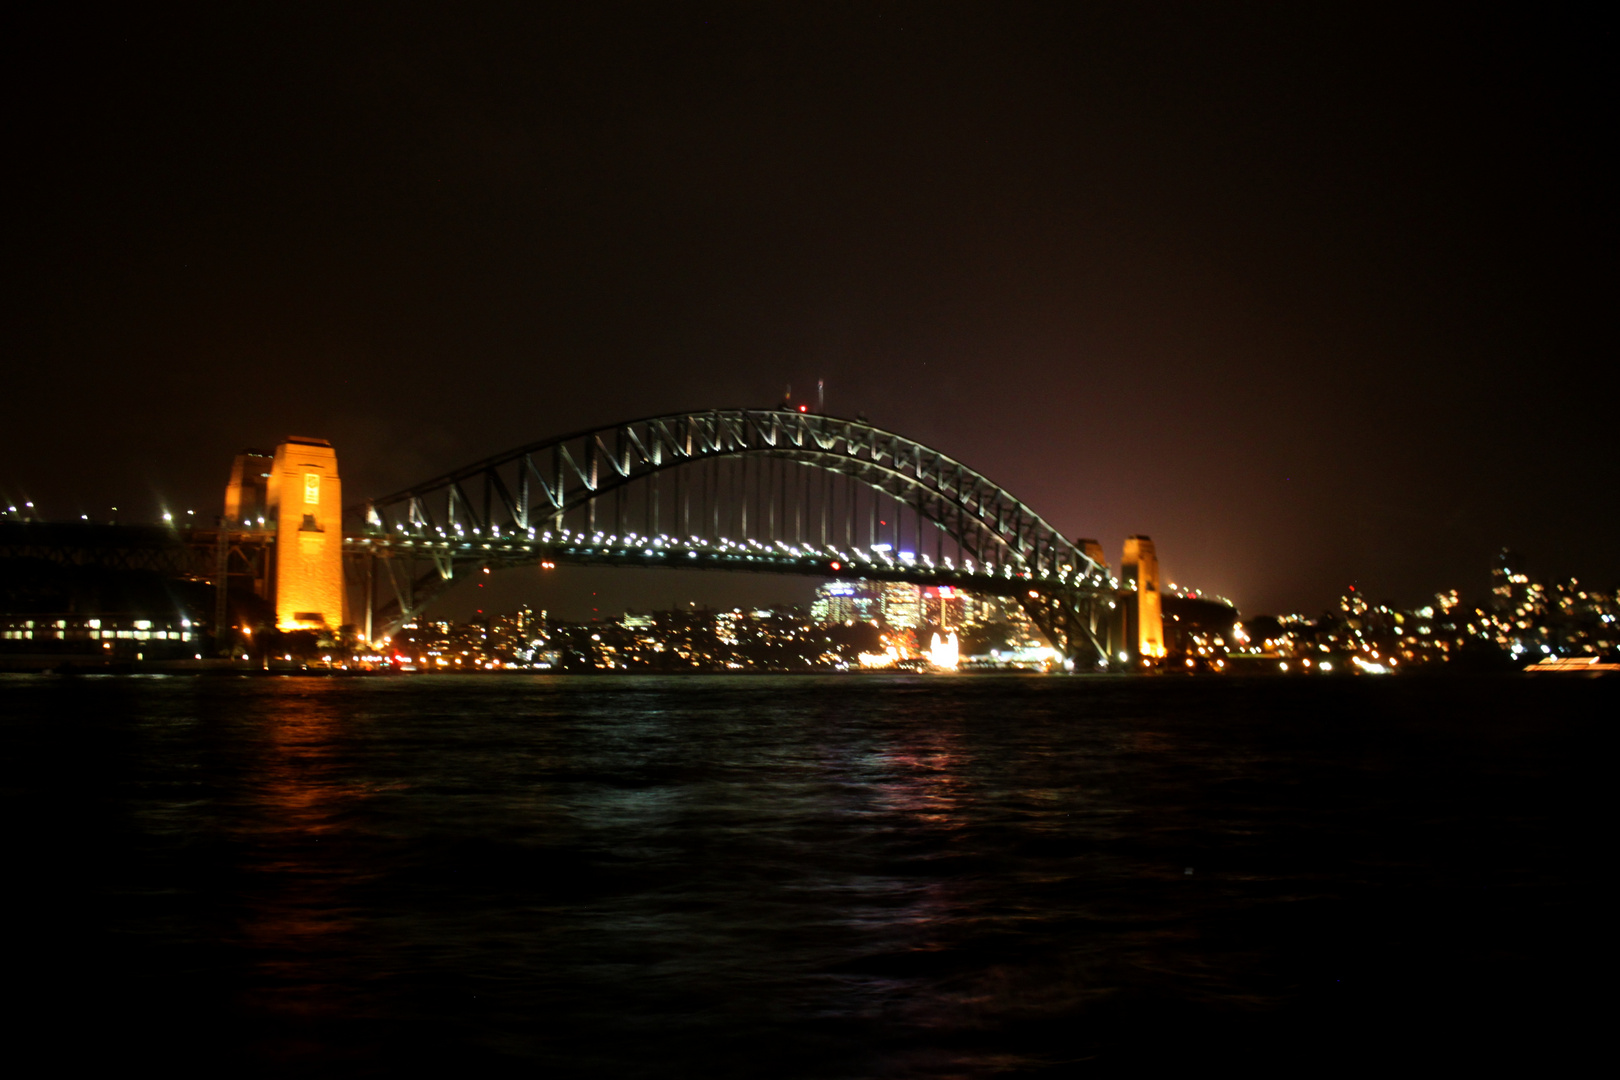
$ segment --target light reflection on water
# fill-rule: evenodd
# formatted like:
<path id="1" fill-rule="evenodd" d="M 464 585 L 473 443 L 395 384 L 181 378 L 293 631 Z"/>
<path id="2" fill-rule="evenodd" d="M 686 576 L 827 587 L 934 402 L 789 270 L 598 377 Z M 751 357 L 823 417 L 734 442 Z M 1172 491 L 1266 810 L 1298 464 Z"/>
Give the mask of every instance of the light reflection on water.
<path id="1" fill-rule="evenodd" d="M 334 989 L 333 954 L 342 952 L 341 939 L 356 930 L 356 910 L 346 902 L 360 868 L 330 866 L 319 844 L 339 836 L 366 796 L 365 782 L 345 768 L 339 738 L 347 718 L 327 687 L 317 683 L 304 693 L 282 693 L 267 701 L 246 775 L 237 835 L 247 841 L 242 868 L 249 881 L 243 892 L 239 947 L 256 959 L 257 976 L 243 986 L 244 1002 L 252 1009 L 299 1014 L 318 1012 Z"/>
<path id="2" fill-rule="evenodd" d="M 1400 1031 L 1417 982 L 1439 979 L 1457 1001 L 1528 1007 L 1503 978 L 1559 973 L 1527 936 L 1541 907 L 1576 904 L 1586 881 L 1560 853 L 1579 843 L 1581 723 L 1547 724 L 1546 716 L 1599 716 L 1607 689 L 1041 679 L 419 677 L 410 679 L 4 680 L 6 761 L 60 761 L 94 747 L 77 772 L 10 772 L 8 804 L 48 845 L 87 835 L 96 854 L 66 873 L 75 904 L 32 916 L 93 942 L 86 959 L 138 1039 L 274 1071 L 542 1064 L 560 1073 L 635 1075 L 973 1076 L 1063 1070 L 1075 1062 L 1197 1058 L 1214 1047 L 1251 1056 L 1373 1025 Z M 1499 941 L 1490 965 L 1468 957 L 1481 926 Z M 67 794 L 54 820 L 35 808 Z"/>

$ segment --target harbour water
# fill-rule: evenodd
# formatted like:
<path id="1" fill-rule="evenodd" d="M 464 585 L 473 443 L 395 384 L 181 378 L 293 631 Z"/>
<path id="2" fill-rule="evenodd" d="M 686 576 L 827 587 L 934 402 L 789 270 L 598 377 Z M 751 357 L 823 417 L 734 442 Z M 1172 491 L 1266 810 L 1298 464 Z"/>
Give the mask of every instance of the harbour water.
<path id="1" fill-rule="evenodd" d="M 444 1072 L 574 1076 L 1064 1076 L 1227 1061 L 1317 1071 L 1348 1063 L 1559 1062 L 1595 1037 L 1604 943 L 1596 898 L 1608 855 L 1608 734 L 1620 695 L 1614 681 L 957 677 L 473 677 L 319 678 L 0 676 L 0 750 L 7 836 L 6 893 L 13 1049 L 48 1049 L 62 1059 L 272 1076 Z"/>

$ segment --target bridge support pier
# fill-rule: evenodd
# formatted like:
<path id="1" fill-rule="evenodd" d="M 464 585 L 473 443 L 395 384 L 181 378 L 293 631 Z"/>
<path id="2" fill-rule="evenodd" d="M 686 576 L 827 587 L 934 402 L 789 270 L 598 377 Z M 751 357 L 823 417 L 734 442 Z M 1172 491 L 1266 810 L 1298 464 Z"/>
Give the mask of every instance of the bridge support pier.
<path id="1" fill-rule="evenodd" d="M 1032 620 L 1071 664 L 1073 670 L 1087 672 L 1107 667 L 1109 662 L 1111 612 L 1098 597 L 1090 596 L 1068 595 L 1030 590 L 1029 595 L 1019 599 Z"/>

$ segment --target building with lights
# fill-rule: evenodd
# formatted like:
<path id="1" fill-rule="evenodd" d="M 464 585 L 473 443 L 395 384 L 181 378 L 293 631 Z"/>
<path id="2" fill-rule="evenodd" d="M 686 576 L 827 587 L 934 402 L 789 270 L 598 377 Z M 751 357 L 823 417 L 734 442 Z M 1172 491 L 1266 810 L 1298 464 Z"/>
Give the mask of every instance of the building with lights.
<path id="1" fill-rule="evenodd" d="M 922 621 L 943 631 L 964 626 L 967 621 L 968 602 L 961 590 L 946 585 L 924 587 L 921 591 Z"/>
<path id="2" fill-rule="evenodd" d="M 810 608 L 811 620 L 817 624 L 825 626 L 859 623 L 879 623 L 882 619 L 884 588 L 881 584 L 864 580 L 834 580 L 818 587 Z"/>
<path id="3" fill-rule="evenodd" d="M 881 586 L 882 605 L 881 610 L 881 623 L 886 629 L 915 631 L 923 623 L 922 589 L 914 584 L 903 582 L 888 582 Z"/>
<path id="4" fill-rule="evenodd" d="M 202 646 L 204 636 L 190 619 L 175 613 L 166 617 L 126 613 L 104 613 L 90 616 L 80 613 L 46 613 L 34 615 L 0 616 L 0 640 L 10 652 L 26 652 L 79 660 L 156 660 L 193 658 Z"/>
<path id="5" fill-rule="evenodd" d="M 818 587 L 811 608 L 811 620 L 821 625 L 850 623 L 857 619 L 855 600 L 857 591 L 856 583 L 841 581 L 831 581 Z"/>

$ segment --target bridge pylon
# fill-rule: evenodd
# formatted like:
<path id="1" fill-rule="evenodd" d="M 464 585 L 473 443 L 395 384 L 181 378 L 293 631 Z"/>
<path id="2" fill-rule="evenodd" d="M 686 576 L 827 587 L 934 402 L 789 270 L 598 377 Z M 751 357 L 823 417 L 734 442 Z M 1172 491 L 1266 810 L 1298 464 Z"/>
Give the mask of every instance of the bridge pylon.
<path id="1" fill-rule="evenodd" d="M 334 448 L 324 439 L 290 436 L 276 448 L 267 489 L 267 513 L 275 523 L 274 600 L 278 630 L 316 630 L 334 633 L 345 623 L 341 485 Z"/>

